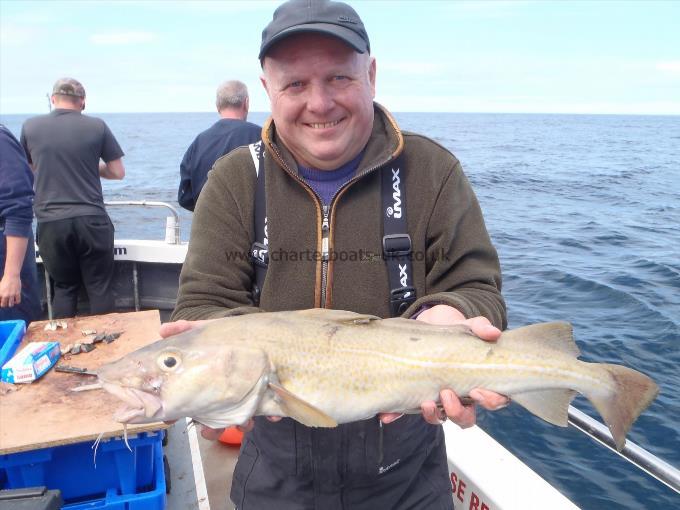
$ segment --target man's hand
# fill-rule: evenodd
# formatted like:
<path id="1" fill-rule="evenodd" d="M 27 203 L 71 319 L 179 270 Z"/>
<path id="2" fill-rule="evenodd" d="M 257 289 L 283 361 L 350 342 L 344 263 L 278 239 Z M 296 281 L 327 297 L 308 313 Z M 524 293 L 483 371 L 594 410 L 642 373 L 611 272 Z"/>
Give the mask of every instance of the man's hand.
<path id="1" fill-rule="evenodd" d="M 117 180 L 122 180 L 125 176 L 125 168 L 121 158 L 107 162 L 100 161 L 99 166 L 99 175 L 103 178 Z"/>
<path id="2" fill-rule="evenodd" d="M 20 273 L 27 247 L 29 238 L 11 235 L 5 236 L 6 248 L 5 262 L 2 279 L 0 281 L 0 307 L 11 307 L 21 303 L 21 286 Z"/>
<path id="3" fill-rule="evenodd" d="M 176 335 L 189 330 L 200 327 L 216 319 L 211 319 L 209 320 L 195 320 L 197 321 L 180 320 L 173 322 L 168 322 L 161 325 L 159 332 L 161 338 L 165 338 Z"/>
<path id="4" fill-rule="evenodd" d="M 202 425 L 201 431 L 201 435 L 204 439 L 211 440 L 217 440 L 225 430 L 224 428 L 214 429 L 204 425 Z M 248 432 L 254 428 L 256 422 L 251 418 L 245 423 L 236 427 L 243 432 Z M 283 417 L 275 416 L 267 416 L 267 419 L 271 422 L 276 422 L 280 421 Z"/>
<path id="5" fill-rule="evenodd" d="M 440 411 L 434 401 L 422 402 L 421 408 L 424 419 L 429 423 L 436 425 L 442 423 L 447 417 L 461 427 L 466 428 L 476 424 L 476 414 L 474 404 L 464 405 L 454 391 L 450 389 L 445 389 L 440 392 L 440 402 L 444 410 Z M 445 325 L 464 324 L 468 325 L 474 334 L 486 341 L 494 342 L 499 338 L 501 331 L 495 327 L 484 317 L 478 317 L 466 319 L 460 311 L 447 305 L 436 305 L 418 314 L 417 320 L 438 325 Z M 476 388 L 470 391 L 469 395 L 476 403 L 489 410 L 495 410 L 506 406 L 509 402 L 509 398 L 494 392 L 480 388 Z M 395 413 L 384 413 L 379 416 L 381 421 L 386 424 L 395 420 L 402 415 Z"/>
<path id="6" fill-rule="evenodd" d="M 0 281 L 0 307 L 11 307 L 21 303 L 21 281 L 19 275 L 15 275 L 5 274 Z"/>
<path id="7" fill-rule="evenodd" d="M 204 425 L 201 425 L 200 433 L 203 438 L 211 441 L 219 439 L 219 438 L 225 429 L 223 428 L 218 429 L 214 429 Z"/>

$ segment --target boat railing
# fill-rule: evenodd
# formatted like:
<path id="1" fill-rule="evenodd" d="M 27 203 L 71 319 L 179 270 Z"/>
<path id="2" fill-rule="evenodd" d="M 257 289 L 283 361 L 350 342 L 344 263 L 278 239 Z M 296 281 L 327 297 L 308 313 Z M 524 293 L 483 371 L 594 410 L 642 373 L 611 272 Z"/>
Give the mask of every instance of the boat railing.
<path id="1" fill-rule="evenodd" d="M 140 201 L 106 201 L 105 206 L 130 206 L 153 207 L 163 207 L 169 209 L 172 215 L 166 217 L 166 221 L 165 242 L 169 244 L 181 244 L 180 223 L 180 217 L 178 211 L 171 205 L 165 202 L 157 201 L 149 201 L 144 200 Z"/>
<path id="2" fill-rule="evenodd" d="M 618 452 L 613 438 L 608 428 L 603 424 L 572 406 L 568 408 L 568 423 L 602 445 L 608 448 L 676 492 L 680 494 L 680 470 L 660 459 L 628 439 L 622 450 Z"/>

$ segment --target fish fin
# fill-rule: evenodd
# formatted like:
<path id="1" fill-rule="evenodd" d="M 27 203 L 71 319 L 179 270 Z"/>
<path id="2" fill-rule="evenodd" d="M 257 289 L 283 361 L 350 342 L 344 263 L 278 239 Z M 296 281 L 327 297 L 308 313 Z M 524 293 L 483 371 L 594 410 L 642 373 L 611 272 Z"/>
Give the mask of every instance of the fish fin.
<path id="1" fill-rule="evenodd" d="M 580 355 L 580 351 L 573 338 L 573 329 L 570 323 L 556 321 L 525 326 L 503 332 L 497 343 L 506 347 L 508 347 L 513 344 L 525 346 L 532 345 L 543 348 L 548 347 L 560 352 L 577 357 Z"/>
<path id="2" fill-rule="evenodd" d="M 572 390 L 564 389 L 551 389 L 549 390 L 544 390 L 525 392 L 511 395 L 511 399 L 519 404 L 538 417 L 552 424 L 564 427 L 568 426 L 568 407 L 575 396 L 577 392 Z"/>
<path id="3" fill-rule="evenodd" d="M 294 313 L 312 318 L 323 319 L 342 323 L 357 324 L 364 324 L 376 320 L 381 320 L 381 318 L 377 316 L 342 310 L 338 310 L 319 308 L 312 308 L 314 309 L 299 310 L 294 312 Z"/>
<path id="4" fill-rule="evenodd" d="M 625 437 L 633 423 L 638 417 L 658 395 L 659 389 L 656 383 L 646 375 L 627 367 L 609 364 L 600 364 L 613 378 L 616 388 L 613 395 L 586 395 L 600 414 L 611 431 L 618 451 L 621 451 L 625 444 Z"/>
<path id="5" fill-rule="evenodd" d="M 280 400 L 280 406 L 286 415 L 307 426 L 314 427 L 325 427 L 329 428 L 336 427 L 338 424 L 334 419 L 310 404 L 290 392 L 281 386 L 271 382 L 268 385 L 270 389 L 274 391 Z"/>

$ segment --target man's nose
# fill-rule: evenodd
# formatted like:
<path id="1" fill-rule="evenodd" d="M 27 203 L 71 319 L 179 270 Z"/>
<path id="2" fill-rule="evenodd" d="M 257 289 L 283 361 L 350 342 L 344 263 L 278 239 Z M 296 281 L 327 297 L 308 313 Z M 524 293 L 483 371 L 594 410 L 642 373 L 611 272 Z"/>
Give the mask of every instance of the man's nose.
<path id="1" fill-rule="evenodd" d="M 308 110 L 317 113 L 321 113 L 329 111 L 334 106 L 334 97 L 333 92 L 329 86 L 325 84 L 314 84 L 309 91 L 309 95 L 307 99 L 307 106 Z"/>

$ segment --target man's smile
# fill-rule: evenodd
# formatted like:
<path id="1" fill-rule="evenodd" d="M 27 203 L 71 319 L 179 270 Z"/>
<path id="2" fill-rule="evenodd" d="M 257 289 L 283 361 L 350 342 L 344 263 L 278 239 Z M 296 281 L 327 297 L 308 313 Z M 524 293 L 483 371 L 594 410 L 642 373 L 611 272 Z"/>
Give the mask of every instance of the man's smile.
<path id="1" fill-rule="evenodd" d="M 340 119 L 338 120 L 329 122 L 321 123 L 306 123 L 305 125 L 312 128 L 313 129 L 324 129 L 331 128 L 339 124 L 344 119 Z"/>

